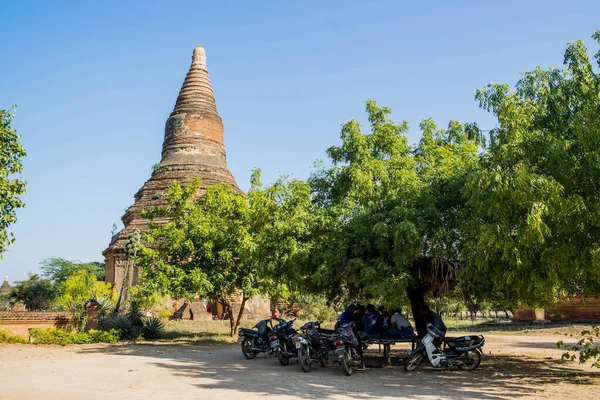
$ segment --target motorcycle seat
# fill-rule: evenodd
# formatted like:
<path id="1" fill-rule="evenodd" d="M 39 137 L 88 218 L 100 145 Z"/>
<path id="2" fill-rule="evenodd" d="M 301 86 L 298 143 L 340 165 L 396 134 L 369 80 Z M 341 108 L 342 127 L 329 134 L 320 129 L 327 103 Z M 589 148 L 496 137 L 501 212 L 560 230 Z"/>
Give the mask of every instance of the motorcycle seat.
<path id="1" fill-rule="evenodd" d="M 484 336 L 462 336 L 464 337 L 452 338 L 447 338 L 445 341 L 448 347 L 455 348 L 472 348 L 480 346 L 484 340 Z"/>
<path id="2" fill-rule="evenodd" d="M 240 328 L 239 332 L 240 334 L 240 336 L 247 336 L 254 337 L 258 337 L 258 331 L 250 329 L 244 328 Z"/>

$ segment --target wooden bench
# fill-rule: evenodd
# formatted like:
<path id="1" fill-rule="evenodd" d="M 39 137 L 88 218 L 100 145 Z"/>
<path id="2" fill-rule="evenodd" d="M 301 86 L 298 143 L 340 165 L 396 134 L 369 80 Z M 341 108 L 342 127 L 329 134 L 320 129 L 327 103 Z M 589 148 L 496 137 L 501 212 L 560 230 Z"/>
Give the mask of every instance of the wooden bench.
<path id="1" fill-rule="evenodd" d="M 410 339 L 396 339 L 388 338 L 374 339 L 370 339 L 362 340 L 362 344 L 363 343 L 367 345 L 375 344 L 379 345 L 379 354 L 381 354 L 381 346 L 383 346 L 383 355 L 388 365 L 391 365 L 391 346 L 396 344 L 409 343 L 411 344 L 411 351 L 415 349 L 416 345 L 420 342 L 420 338 L 415 337 Z"/>

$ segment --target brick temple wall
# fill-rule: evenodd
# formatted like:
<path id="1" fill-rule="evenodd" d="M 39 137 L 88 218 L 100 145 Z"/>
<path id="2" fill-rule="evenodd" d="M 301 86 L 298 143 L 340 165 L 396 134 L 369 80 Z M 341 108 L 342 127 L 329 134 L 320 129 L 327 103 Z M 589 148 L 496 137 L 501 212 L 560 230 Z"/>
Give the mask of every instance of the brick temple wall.
<path id="1" fill-rule="evenodd" d="M 53 327 L 60 328 L 64 327 L 69 323 L 74 314 L 67 312 L 44 312 L 22 311 L 11 311 L 9 312 L 0 312 L 0 329 L 8 332 L 28 340 L 30 328 L 36 328 L 45 329 Z"/>
<path id="2" fill-rule="evenodd" d="M 563 301 L 558 303 L 554 306 L 545 309 L 545 319 L 550 321 L 589 322 L 600 322 L 600 296 L 587 296 L 587 299 L 582 295 L 577 295 L 567 301 Z M 532 321 L 536 319 L 534 309 L 528 308 L 524 308 L 514 312 L 514 321 Z"/>

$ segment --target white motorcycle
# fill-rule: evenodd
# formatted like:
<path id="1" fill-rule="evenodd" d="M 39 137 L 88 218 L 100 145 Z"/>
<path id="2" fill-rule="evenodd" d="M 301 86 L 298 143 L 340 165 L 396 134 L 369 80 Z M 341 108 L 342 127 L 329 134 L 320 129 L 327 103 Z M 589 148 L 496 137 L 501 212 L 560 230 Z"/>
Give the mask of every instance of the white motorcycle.
<path id="1" fill-rule="evenodd" d="M 426 353 L 433 367 L 442 368 L 448 368 L 452 366 L 456 366 L 462 370 L 475 370 L 479 365 L 483 354 L 481 348 L 485 342 L 484 337 L 480 335 L 470 336 L 465 336 L 457 338 L 443 338 L 443 349 L 437 348 L 433 343 L 435 338 L 443 337 L 443 333 L 437 329 L 430 323 L 427 327 L 427 333 L 415 350 L 410 353 L 404 364 L 405 371 L 414 371 L 421 363 Z"/>

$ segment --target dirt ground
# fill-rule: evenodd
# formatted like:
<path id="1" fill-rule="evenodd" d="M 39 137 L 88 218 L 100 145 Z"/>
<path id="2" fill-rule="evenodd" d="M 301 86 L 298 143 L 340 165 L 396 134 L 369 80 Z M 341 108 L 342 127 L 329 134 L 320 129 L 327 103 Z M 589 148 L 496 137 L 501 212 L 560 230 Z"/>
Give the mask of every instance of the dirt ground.
<path id="1" fill-rule="evenodd" d="M 254 399 L 258 398 L 281 399 L 310 398 L 335 399 L 351 398 L 358 399 L 374 398 L 445 399 L 468 398 L 472 399 L 549 398 L 591 399 L 599 396 L 600 372 L 573 362 L 560 361 L 561 351 L 553 346 L 561 337 L 553 335 L 509 335 L 486 334 L 485 359 L 476 371 L 434 370 L 426 362 L 414 372 L 406 373 L 395 358 L 392 366 L 355 371 L 352 376 L 346 377 L 339 368 L 314 366 L 310 373 L 303 373 L 295 361 L 283 368 L 273 356 L 260 355 L 254 360 L 244 359 L 238 345 L 209 345 L 161 344 L 60 346 L 0 345 L 0 399 L 103 399 L 116 398 L 139 399 Z M 369 364 L 384 364 L 374 347 Z M 400 349 L 393 349 L 397 355 Z"/>

